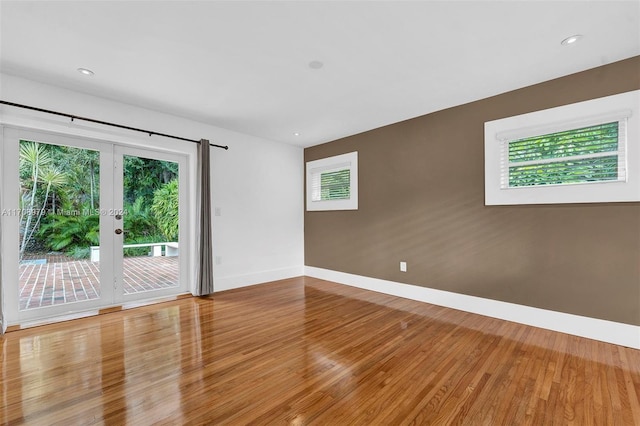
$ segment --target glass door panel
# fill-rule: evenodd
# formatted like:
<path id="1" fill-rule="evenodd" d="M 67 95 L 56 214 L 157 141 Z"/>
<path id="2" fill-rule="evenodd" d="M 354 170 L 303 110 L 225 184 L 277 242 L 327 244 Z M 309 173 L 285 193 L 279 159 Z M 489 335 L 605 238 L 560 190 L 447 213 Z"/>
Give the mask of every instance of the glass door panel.
<path id="1" fill-rule="evenodd" d="M 19 140 L 19 170 L 20 182 L 19 205 L 19 310 L 35 309 L 50 306 L 99 299 L 101 294 L 99 253 L 100 237 L 100 171 L 100 153 L 95 150 L 51 144 L 28 140 Z"/>
<path id="2" fill-rule="evenodd" d="M 100 264 L 99 260 L 100 228 L 100 153 L 94 150 L 56 145 L 20 139 L 20 156 L 19 162 L 20 184 L 19 265 L 19 302 L 21 310 L 30 309 L 96 299 L 100 299 Z"/>
<path id="3" fill-rule="evenodd" d="M 180 291 L 180 248 L 179 244 L 180 226 L 180 167 L 179 160 L 166 155 L 121 147 L 115 152 L 122 155 L 121 195 L 122 203 L 122 222 L 116 221 L 116 225 L 122 224 L 121 245 L 122 279 L 122 290 L 125 299 L 138 299 L 157 295 L 174 294 Z"/>
<path id="4" fill-rule="evenodd" d="M 1 148 L 3 169 L 2 182 L 2 263 L 4 302 L 8 320 L 15 322 L 61 315 L 96 308 L 112 302 L 114 286 L 103 283 L 113 283 L 113 272 L 104 262 L 113 263 L 113 243 L 104 234 L 110 219 L 104 215 L 105 189 L 113 179 L 112 167 L 113 159 L 112 146 L 74 137 L 20 129 L 4 128 Z"/>

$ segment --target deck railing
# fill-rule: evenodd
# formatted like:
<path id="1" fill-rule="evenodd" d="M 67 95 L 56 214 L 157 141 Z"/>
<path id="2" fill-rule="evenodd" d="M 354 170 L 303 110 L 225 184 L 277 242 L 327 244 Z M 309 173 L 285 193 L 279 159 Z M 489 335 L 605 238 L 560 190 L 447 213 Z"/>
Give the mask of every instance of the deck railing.
<path id="1" fill-rule="evenodd" d="M 149 256 L 162 256 L 164 251 L 164 256 L 171 257 L 179 256 L 179 249 L 178 242 L 159 242 L 155 243 L 147 243 L 125 244 L 121 247 L 128 248 L 149 247 L 150 251 Z M 91 246 L 91 262 L 98 262 L 100 258 L 100 246 Z"/>

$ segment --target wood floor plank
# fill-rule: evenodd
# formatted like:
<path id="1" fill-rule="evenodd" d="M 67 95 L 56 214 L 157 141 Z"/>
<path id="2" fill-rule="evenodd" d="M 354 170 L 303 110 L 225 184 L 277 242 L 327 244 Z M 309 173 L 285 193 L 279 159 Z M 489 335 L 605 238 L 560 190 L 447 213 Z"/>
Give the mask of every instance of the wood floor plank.
<path id="1" fill-rule="evenodd" d="M 484 424 L 553 425 L 640 425 L 640 351 L 304 277 L 223 292 L 207 298 L 189 298 L 55 324 L 13 331 L 0 339 L 0 423 L 12 425 L 132 424 L 299 425 L 471 425 Z"/>

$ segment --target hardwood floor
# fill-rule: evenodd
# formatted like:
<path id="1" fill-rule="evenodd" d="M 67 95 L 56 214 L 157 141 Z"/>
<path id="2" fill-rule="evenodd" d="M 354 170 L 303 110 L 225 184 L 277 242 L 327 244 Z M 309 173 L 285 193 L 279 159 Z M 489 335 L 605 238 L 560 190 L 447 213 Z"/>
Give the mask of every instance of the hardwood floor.
<path id="1" fill-rule="evenodd" d="M 250 424 L 387 425 L 405 424 L 534 425 L 640 425 L 640 351 L 362 290 L 310 278 L 296 278 L 217 294 L 212 298 L 189 298 L 105 315 L 12 332 L 2 338 L 0 420 L 3 424 L 136 424 Z"/>

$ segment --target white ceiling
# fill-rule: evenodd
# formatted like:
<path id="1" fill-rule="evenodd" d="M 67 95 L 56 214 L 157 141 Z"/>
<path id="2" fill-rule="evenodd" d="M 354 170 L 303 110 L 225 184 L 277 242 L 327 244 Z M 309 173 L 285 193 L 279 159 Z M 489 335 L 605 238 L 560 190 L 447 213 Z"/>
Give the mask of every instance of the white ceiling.
<path id="1" fill-rule="evenodd" d="M 301 146 L 314 145 L 640 54 L 640 1 L 440 1 L 322 1 L 110 1 L 1 1 L 1 31 L 0 70 L 8 73 L 197 120 L 228 129 Z M 566 48 L 559 41 L 573 34 L 585 35 L 581 42 Z M 95 71 L 94 77 L 84 77 L 75 70 L 81 66 Z M 312 60 L 325 63 L 318 71 L 307 66 Z"/>

